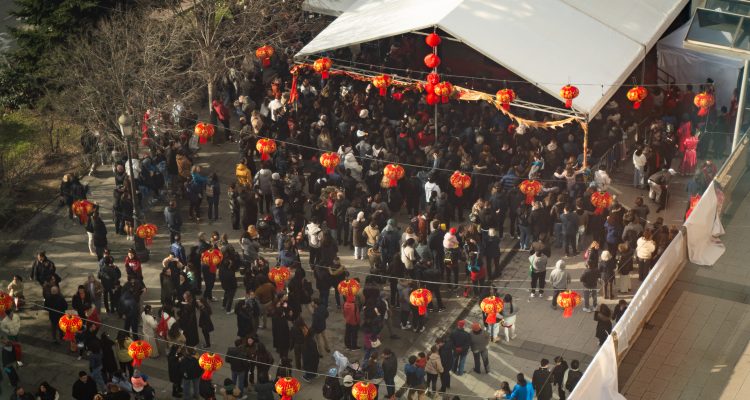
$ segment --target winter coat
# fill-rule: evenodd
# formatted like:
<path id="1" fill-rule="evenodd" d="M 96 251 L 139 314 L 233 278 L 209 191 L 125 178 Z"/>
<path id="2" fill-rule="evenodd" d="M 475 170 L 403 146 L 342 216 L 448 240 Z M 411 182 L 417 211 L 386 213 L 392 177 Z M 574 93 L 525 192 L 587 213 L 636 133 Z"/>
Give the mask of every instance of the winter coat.
<path id="1" fill-rule="evenodd" d="M 531 268 L 534 272 L 538 273 L 545 272 L 548 259 L 546 255 L 542 254 L 541 256 L 536 256 L 538 255 L 534 254 L 529 256 L 529 260 Z"/>
<path id="2" fill-rule="evenodd" d="M 430 353 L 429 357 L 425 366 L 425 373 L 431 374 L 433 375 L 440 374 L 444 372 L 444 368 L 439 353 Z"/>
<path id="3" fill-rule="evenodd" d="M 550 282 L 554 289 L 566 289 L 568 284 L 572 281 L 569 273 L 565 269 L 566 266 L 564 260 L 558 260 L 555 267 L 550 275 Z"/>
<path id="4" fill-rule="evenodd" d="M 487 350 L 489 343 L 489 335 L 482 330 L 478 331 L 474 331 L 470 334 L 470 338 L 471 344 L 470 343 L 471 351 L 475 353 Z"/>
<path id="5" fill-rule="evenodd" d="M 275 312 L 271 319 L 273 340 L 273 346 L 279 353 L 283 353 L 287 351 L 291 348 L 291 335 L 287 319 L 282 315 L 277 315 Z"/>
<path id="6" fill-rule="evenodd" d="M 21 326 L 21 319 L 18 313 L 14 312 L 11 316 L 6 315 L 0 322 L 0 332 L 5 336 L 17 336 Z"/>

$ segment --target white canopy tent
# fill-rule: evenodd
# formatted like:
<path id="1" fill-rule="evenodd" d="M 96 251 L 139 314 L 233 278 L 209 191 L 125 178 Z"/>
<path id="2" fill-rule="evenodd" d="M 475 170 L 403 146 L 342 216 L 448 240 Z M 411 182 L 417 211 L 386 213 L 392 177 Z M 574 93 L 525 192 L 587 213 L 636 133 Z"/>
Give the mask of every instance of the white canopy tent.
<path id="1" fill-rule="evenodd" d="M 430 0 L 359 0 L 332 23 L 298 53 L 298 57 L 314 55 L 330 50 L 410 32 L 437 27 L 551 95 L 559 99 L 559 89 L 568 82 L 578 86 L 581 94 L 574 100 L 574 109 L 591 117 L 596 114 L 626 79 L 689 0 Z"/>
<path id="2" fill-rule="evenodd" d="M 355 0 L 305 0 L 302 5 L 302 9 L 306 11 L 332 16 L 339 16 L 357 1 Z"/>
<path id="3" fill-rule="evenodd" d="M 685 48 L 684 42 L 690 23 L 688 22 L 658 42 L 657 47 L 658 67 L 675 78 L 676 82 L 690 82 L 694 83 L 705 82 L 708 77 L 715 81 L 717 106 L 729 106 L 733 91 L 737 87 L 740 70 L 743 66 L 743 61 L 737 58 L 702 52 Z"/>

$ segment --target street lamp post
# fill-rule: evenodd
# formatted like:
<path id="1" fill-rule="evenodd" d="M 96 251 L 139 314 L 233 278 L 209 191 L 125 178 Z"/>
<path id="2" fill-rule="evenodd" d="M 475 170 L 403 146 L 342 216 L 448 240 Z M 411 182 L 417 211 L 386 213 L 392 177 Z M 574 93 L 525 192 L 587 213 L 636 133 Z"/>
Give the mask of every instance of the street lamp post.
<path id="1" fill-rule="evenodd" d="M 133 158 L 131 148 L 131 140 L 133 133 L 132 119 L 127 113 L 123 113 L 118 119 L 118 122 L 123 139 L 126 143 L 130 180 L 130 187 L 132 203 L 132 215 L 134 223 L 133 225 L 134 231 L 140 224 L 140 220 L 138 215 L 136 197 L 135 180 L 133 168 Z M 145 245 L 144 241 L 135 234 L 135 230 L 133 236 L 134 244 L 134 248 L 138 257 L 141 262 L 146 262 L 149 258 L 149 252 Z"/>

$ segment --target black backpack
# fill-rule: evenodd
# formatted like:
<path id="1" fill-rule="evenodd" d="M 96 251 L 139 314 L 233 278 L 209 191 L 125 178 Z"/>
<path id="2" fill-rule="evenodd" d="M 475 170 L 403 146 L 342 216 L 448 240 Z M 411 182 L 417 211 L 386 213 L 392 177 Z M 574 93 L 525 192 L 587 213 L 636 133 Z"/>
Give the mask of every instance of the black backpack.
<path id="1" fill-rule="evenodd" d="M 568 376 L 567 380 L 565 384 L 565 389 L 571 392 L 572 392 L 581 378 L 582 376 L 582 372 L 578 371 L 568 370 Z"/>
<path id="2" fill-rule="evenodd" d="M 340 384 L 338 384 L 338 381 L 333 381 L 326 379 L 323 387 L 322 392 L 324 398 L 330 400 L 339 400 L 343 395 L 343 391 Z"/>

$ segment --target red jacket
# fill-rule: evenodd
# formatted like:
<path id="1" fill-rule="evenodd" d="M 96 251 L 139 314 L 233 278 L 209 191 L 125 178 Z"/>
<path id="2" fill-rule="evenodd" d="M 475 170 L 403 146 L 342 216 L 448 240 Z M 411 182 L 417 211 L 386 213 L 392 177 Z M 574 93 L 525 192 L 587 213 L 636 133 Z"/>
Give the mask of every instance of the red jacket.
<path id="1" fill-rule="evenodd" d="M 352 326 L 359 325 L 360 321 L 360 315 L 359 310 L 355 302 L 345 302 L 343 306 L 343 313 L 344 319 L 346 324 Z"/>

